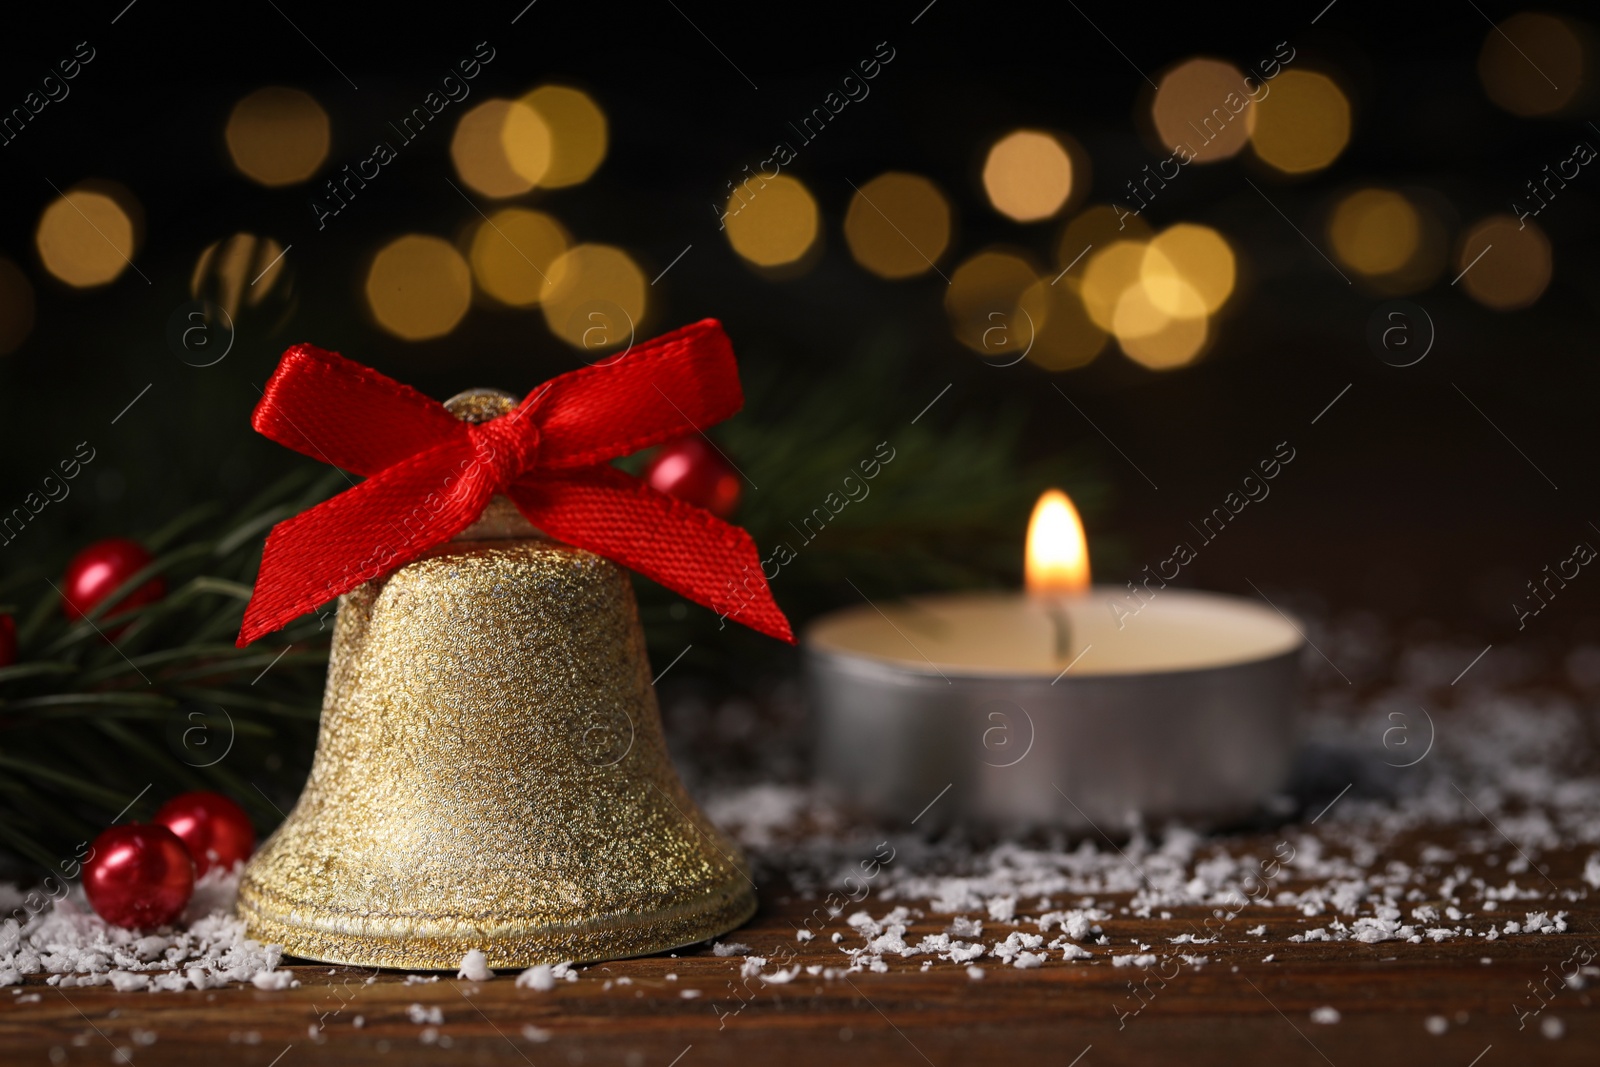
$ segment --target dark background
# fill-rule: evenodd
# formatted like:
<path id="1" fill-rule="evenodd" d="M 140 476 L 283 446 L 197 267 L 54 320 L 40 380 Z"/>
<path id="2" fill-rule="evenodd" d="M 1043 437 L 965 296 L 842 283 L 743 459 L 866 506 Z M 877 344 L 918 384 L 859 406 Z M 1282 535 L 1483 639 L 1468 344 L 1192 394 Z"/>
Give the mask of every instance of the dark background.
<path id="1" fill-rule="evenodd" d="M 520 198 L 558 215 L 577 238 L 625 246 L 651 278 L 691 243 L 693 248 L 652 291 L 651 334 L 710 315 L 725 321 L 748 375 L 885 390 L 870 407 L 901 423 L 953 381 L 930 420 L 937 427 L 974 411 L 1019 421 L 1030 457 L 1085 450 L 1112 492 L 1088 522 L 1120 567 L 1096 575 L 1117 584 L 1157 559 L 1281 440 L 1298 452 L 1266 502 L 1250 507 L 1185 575 L 1185 582 L 1249 594 L 1248 580 L 1330 608 L 1363 606 L 1500 636 L 1516 632 L 1510 597 L 1581 538 L 1597 544 L 1593 451 L 1596 177 L 1582 174 L 1538 220 L 1554 245 L 1554 281 L 1533 308 L 1504 314 L 1478 306 L 1444 277 L 1413 299 L 1431 314 L 1439 339 L 1426 361 L 1403 370 L 1382 364 L 1364 340 L 1369 318 L 1385 297 L 1343 281 L 1247 183 L 1247 177 L 1321 245 L 1320 215 L 1337 194 L 1363 182 L 1434 190 L 1449 207 L 1452 244 L 1475 219 L 1506 210 L 1525 180 L 1594 133 L 1591 101 L 1550 120 L 1507 115 L 1486 98 L 1475 65 L 1490 24 L 1520 9 L 1498 5 L 1337 3 L 1312 24 L 1323 2 L 1263 5 L 998 5 L 939 0 L 880 5 L 590 4 L 540 0 L 511 25 L 523 3 L 335 9 L 301 3 L 180 4 L 116 2 L 7 13 L 0 106 L 9 109 L 84 39 L 98 56 L 0 157 L 0 251 L 26 271 L 37 292 L 37 324 L 20 350 L 0 360 L 0 508 L 10 509 L 83 439 L 100 453 L 85 478 L 0 553 L 0 570 L 59 563 L 89 538 L 150 530 L 196 500 L 242 501 L 274 474 L 309 462 L 253 435 L 248 415 L 282 348 L 302 339 L 337 350 L 440 397 L 480 383 L 520 390 L 582 363 L 537 314 L 478 304 L 450 337 L 416 344 L 386 336 L 368 320 L 359 287 L 371 254 L 403 231 L 457 237 L 479 218 L 447 180 L 455 104 L 320 233 L 309 205 L 322 177 L 357 159 L 481 40 L 498 53 L 473 85 L 474 96 L 517 95 L 548 79 L 586 87 L 608 114 L 611 148 L 600 170 L 582 186 Z M 1241 254 L 1241 283 L 1208 356 L 1189 369 L 1150 373 L 1109 348 L 1089 367 L 1053 376 L 1030 365 L 988 367 L 951 337 L 938 275 L 884 282 L 853 263 L 838 230 L 852 187 L 889 168 L 932 176 L 954 201 L 958 228 L 943 268 L 996 241 L 1024 247 L 1048 263 L 1063 222 L 1015 225 L 989 208 L 977 176 L 987 144 L 1018 125 L 1061 128 L 1079 140 L 1094 163 L 1093 204 L 1162 153 L 1143 130 L 1151 76 L 1196 53 L 1252 64 L 1283 40 L 1299 52 L 1294 67 L 1332 72 L 1353 101 L 1353 142 L 1331 168 L 1289 180 L 1248 157 L 1188 171 L 1145 214 L 1158 227 L 1187 219 L 1218 227 Z M 896 49 L 865 101 L 849 106 L 789 168 L 818 198 L 826 233 L 822 257 L 801 277 L 777 282 L 745 266 L 718 231 L 712 204 L 881 40 Z M 233 353 L 215 368 L 186 367 L 165 340 L 202 248 L 240 230 L 291 244 L 292 297 L 258 317 L 242 316 Z M 144 206 L 144 238 L 131 269 L 108 287 L 79 293 L 53 281 L 37 260 L 32 229 L 55 193 L 89 177 L 121 181 Z M 221 130 L 239 97 L 270 83 L 306 89 L 331 115 L 334 142 L 323 175 L 307 185 L 265 190 L 231 168 Z M 1547 634 L 1594 629 L 1585 577 L 1537 621 Z M 888 388 L 867 374 L 873 361 L 892 363 Z M 109 422 L 149 382 L 154 386 L 114 427 Z M 1310 422 L 1348 383 L 1354 387 L 1314 426 Z M 1582 18 L 1585 4 L 1547 7 Z"/>

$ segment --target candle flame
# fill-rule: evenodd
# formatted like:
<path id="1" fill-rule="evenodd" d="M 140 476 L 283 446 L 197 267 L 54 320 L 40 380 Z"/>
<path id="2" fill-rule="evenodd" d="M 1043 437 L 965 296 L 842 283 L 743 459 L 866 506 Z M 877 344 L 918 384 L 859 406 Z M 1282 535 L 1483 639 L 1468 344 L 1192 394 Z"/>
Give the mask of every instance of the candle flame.
<path id="1" fill-rule="evenodd" d="M 1025 588 L 1032 594 L 1080 594 L 1089 587 L 1090 571 L 1087 546 L 1082 522 L 1069 497 L 1059 490 L 1049 489 L 1041 495 L 1032 513 L 1027 533 L 1025 563 Z"/>

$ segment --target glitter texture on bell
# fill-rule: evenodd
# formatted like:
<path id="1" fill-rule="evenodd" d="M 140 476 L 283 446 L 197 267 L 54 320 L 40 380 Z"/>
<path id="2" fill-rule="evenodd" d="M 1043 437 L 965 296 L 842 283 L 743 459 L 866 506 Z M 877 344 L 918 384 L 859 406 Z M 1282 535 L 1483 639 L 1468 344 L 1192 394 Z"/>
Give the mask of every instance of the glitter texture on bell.
<path id="1" fill-rule="evenodd" d="M 296 807 L 245 868 L 237 905 L 251 936 L 301 958 L 352 965 L 453 970 L 475 948 L 496 968 L 609 959 L 667 951 L 724 933 L 750 918 L 757 905 L 743 856 L 690 800 L 667 755 L 635 600 L 626 572 L 600 556 L 544 538 L 501 496 L 472 528 L 417 560 L 340 597 L 314 767 Z M 511 410 L 511 397 L 475 390 L 446 405 L 460 417 L 477 423 Z"/>

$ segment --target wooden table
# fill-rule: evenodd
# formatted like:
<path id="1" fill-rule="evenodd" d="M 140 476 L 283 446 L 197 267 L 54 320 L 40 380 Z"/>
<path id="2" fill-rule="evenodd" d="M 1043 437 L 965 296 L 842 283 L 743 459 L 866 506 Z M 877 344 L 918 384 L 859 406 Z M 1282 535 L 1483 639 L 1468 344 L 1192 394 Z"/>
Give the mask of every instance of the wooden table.
<path id="1" fill-rule="evenodd" d="M 20 995 L 0 990 L 0 1059 L 5 1063 L 92 1063 L 273 1065 L 410 1063 L 538 1065 L 614 1064 L 642 1067 L 849 1062 L 918 1065 L 1035 1063 L 1085 1067 L 1113 1063 L 1407 1065 L 1595 1064 L 1600 1050 L 1600 1019 L 1593 988 L 1569 989 L 1552 979 L 1541 1015 L 1517 1016 L 1539 1005 L 1528 988 L 1600 942 L 1600 903 L 1580 878 L 1587 849 L 1539 856 L 1551 884 L 1580 894 L 1576 901 L 1528 901 L 1527 909 L 1569 910 L 1567 933 L 1430 943 L 1284 942 L 1291 930 L 1327 925 L 1330 916 L 1306 918 L 1289 908 L 1247 908 L 1227 926 L 1222 941 L 1199 948 L 1212 962 L 1148 984 L 1143 1011 L 1117 1018 L 1137 1004 L 1128 985 L 1155 972 L 1097 962 L 1051 962 L 1021 971 L 986 957 L 981 981 L 956 964 L 893 960 L 890 974 L 862 972 L 829 981 L 804 975 L 785 985 L 740 984 L 740 957 L 718 957 L 704 946 L 678 955 L 598 964 L 547 992 L 517 988 L 508 974 L 483 984 L 447 977 L 408 985 L 404 975 L 313 965 L 295 966 L 300 988 L 271 993 L 246 986 L 200 992 L 117 994 L 107 986 L 59 990 L 32 979 Z M 817 904 L 768 884 L 757 919 L 733 936 L 770 959 L 793 951 L 793 962 L 840 967 L 844 958 L 828 935 L 843 930 L 846 945 L 862 943 L 841 918 L 804 944 L 793 933 Z M 1135 918 L 1102 901 L 1115 917 L 1102 925 L 1121 953 L 1135 936 L 1171 954 L 1167 938 L 1195 929 L 1210 909 L 1174 909 L 1171 920 Z M 943 930 L 949 916 L 930 916 L 914 923 L 906 939 Z M 1336 1007 L 1338 1023 L 1313 1022 L 1314 1009 Z M 1258 921 L 1270 924 L 1269 942 L 1243 934 Z M 987 922 L 984 940 L 1007 933 L 1007 925 Z M 1558 1018 L 1564 1035 L 1552 1040 L 1541 1028 Z M 890 905 L 870 899 L 861 906 L 880 916 Z M 1426 1024 L 1435 1015 L 1449 1027 L 1435 1035 Z M 416 1021 L 436 1008 L 443 1023 Z M 1521 917 L 1522 901 L 1499 917 Z"/>

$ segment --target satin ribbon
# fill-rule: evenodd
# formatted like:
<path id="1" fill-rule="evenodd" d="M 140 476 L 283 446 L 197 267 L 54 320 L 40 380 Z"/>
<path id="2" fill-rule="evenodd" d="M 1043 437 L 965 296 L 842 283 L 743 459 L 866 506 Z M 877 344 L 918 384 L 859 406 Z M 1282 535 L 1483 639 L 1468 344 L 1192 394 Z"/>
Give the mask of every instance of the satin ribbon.
<path id="1" fill-rule="evenodd" d="M 477 425 L 459 420 L 436 401 L 357 362 L 306 344 L 286 350 L 252 417 L 255 430 L 283 445 L 366 478 L 360 484 L 272 528 L 237 644 L 245 645 L 359 585 L 393 571 L 468 528 L 496 493 L 504 493 L 533 525 L 559 541 L 599 554 L 756 631 L 794 643 L 789 623 L 771 596 L 754 542 L 744 530 L 652 488 L 610 465 L 609 461 L 724 420 L 744 403 L 731 346 L 718 321 L 708 319 L 642 344 L 611 363 L 562 374 L 534 390 L 513 412 Z"/>

